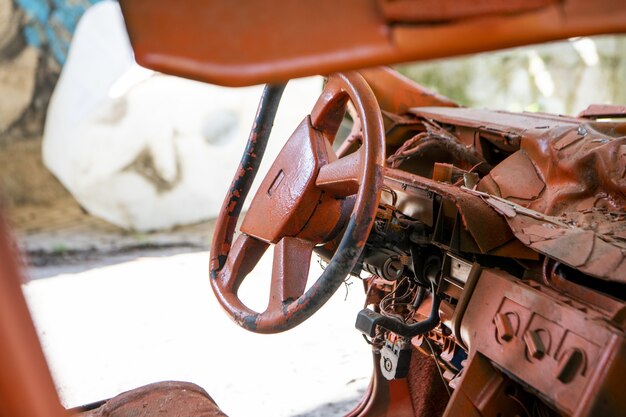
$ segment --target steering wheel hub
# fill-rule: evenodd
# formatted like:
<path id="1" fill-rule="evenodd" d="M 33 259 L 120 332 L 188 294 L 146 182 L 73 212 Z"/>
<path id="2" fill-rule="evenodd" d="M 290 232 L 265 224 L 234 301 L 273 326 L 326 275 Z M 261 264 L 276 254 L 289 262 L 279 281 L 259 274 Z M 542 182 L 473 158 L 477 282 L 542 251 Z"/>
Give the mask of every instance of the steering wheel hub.
<path id="1" fill-rule="evenodd" d="M 340 218 L 341 206 L 345 201 L 327 196 L 324 191 L 315 184 L 320 167 L 337 159 L 330 143 L 321 132 L 313 128 L 308 115 L 297 128 L 285 145 L 267 174 L 252 202 L 241 227 L 241 232 L 266 242 L 276 244 L 284 237 L 299 237 L 307 240 L 315 245 L 325 241 L 329 233 L 335 229 Z M 324 221 L 312 222 L 315 212 L 319 210 L 325 212 Z"/>

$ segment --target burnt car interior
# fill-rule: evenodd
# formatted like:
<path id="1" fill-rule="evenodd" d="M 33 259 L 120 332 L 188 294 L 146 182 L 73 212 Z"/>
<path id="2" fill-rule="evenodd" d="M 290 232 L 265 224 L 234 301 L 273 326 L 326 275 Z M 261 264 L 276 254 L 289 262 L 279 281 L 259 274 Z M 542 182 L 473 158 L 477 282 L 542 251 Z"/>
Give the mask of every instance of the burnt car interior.
<path id="1" fill-rule="evenodd" d="M 121 2 L 137 61 L 150 68 L 222 85 L 267 83 L 244 154 L 223 204 L 212 242 L 209 279 L 217 300 L 235 324 L 255 333 L 285 332 L 314 315 L 351 274 L 361 278 L 367 301 L 362 311 L 354 311 L 356 332 L 363 333 L 363 349 L 371 349 L 375 368 L 368 391 L 350 416 L 616 416 L 626 414 L 626 398 L 621 391 L 626 366 L 626 106 L 593 104 L 575 116 L 467 108 L 406 78 L 383 64 L 454 55 L 577 36 L 626 31 L 626 4 L 607 1 L 562 0 L 457 2 L 396 0 L 382 1 L 224 2 L 135 0 Z M 82 411 L 85 416 L 158 415 L 223 416 L 206 392 L 189 384 L 150 385 Z M 320 97 L 285 144 L 254 196 L 249 196 L 287 79 L 316 73 L 329 74 Z M 33 348 L 34 374 L 22 378 L 24 398 L 42 398 L 28 411 L 17 401 L 6 415 L 54 415 L 54 391 L 15 282 L 6 292 L 14 294 L 20 319 L 9 326 Z M 267 310 L 253 311 L 237 295 L 240 286 L 270 246 L 274 252 Z M 319 277 L 308 277 L 313 252 L 326 266 Z M 317 16 L 325 25 L 297 25 L 307 13 Z M 210 29 L 201 23 L 210 15 L 228 16 Z M 172 399 L 162 410 L 155 404 L 165 396 Z M 337 134 L 344 123 L 352 125 L 348 135 Z M 245 198 L 251 198 L 249 210 L 243 212 Z M 38 374 L 39 386 L 27 383 Z M 228 47 L 216 45 L 227 37 Z"/>

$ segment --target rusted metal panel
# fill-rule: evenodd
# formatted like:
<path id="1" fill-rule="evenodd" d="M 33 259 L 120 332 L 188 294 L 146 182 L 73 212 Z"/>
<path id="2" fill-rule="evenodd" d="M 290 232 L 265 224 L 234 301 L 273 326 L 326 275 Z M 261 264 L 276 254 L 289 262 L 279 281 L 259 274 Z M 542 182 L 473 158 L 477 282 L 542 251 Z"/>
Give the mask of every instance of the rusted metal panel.
<path id="1" fill-rule="evenodd" d="M 510 241 L 513 237 L 507 222 L 495 211 L 479 197 L 466 192 L 461 188 L 410 174 L 400 170 L 386 168 L 385 173 L 385 181 L 393 188 L 403 188 L 408 192 L 408 186 L 436 193 L 453 202 L 457 207 L 461 216 L 464 226 L 474 239 L 482 251 L 486 253 Z"/>
<path id="2" fill-rule="evenodd" d="M 626 264 L 625 260 L 626 246 L 626 240 L 619 235 L 614 237 L 613 233 L 606 233 L 607 227 L 620 232 L 626 228 L 626 217 L 622 215 L 616 218 L 610 214 L 596 213 L 594 218 L 599 222 L 574 222 L 575 216 L 550 216 L 521 206 L 512 202 L 490 195 L 474 191 L 466 191 L 482 196 L 483 200 L 502 215 L 506 220 L 517 238 L 527 246 L 539 252 L 597 278 L 620 282 L 626 282 Z M 599 233 L 597 225 L 605 225 L 604 233 Z"/>
<path id="3" fill-rule="evenodd" d="M 377 0 L 385 18 L 391 22 L 414 23 L 425 23 L 455 21 L 484 16 L 522 13 L 553 5 L 558 0 L 485 0 L 469 2 L 454 0 Z"/>
<path id="4" fill-rule="evenodd" d="M 415 415 L 414 408 L 411 396 L 411 389 L 406 379 L 389 381 L 383 377 L 378 364 L 380 361 L 380 353 L 373 352 L 374 371 L 368 388 L 358 405 L 344 417 L 398 417 L 411 416 Z"/>
<path id="5" fill-rule="evenodd" d="M 516 137 L 518 149 L 510 148 L 511 155 L 499 163 L 479 182 L 477 190 L 493 196 L 484 196 L 486 201 L 505 218 L 518 239 L 530 248 L 598 278 L 623 282 L 626 275 L 624 256 L 626 231 L 626 131 L 623 123 L 590 121 L 578 118 L 547 115 L 523 114 L 456 108 L 413 108 L 410 112 L 426 123 L 437 122 L 458 138 L 458 127 L 463 126 L 480 134 L 486 130 L 499 133 L 504 138 L 508 135 Z M 492 139 L 492 145 L 503 149 L 502 144 Z M 464 142 L 469 147 L 474 145 Z"/>
<path id="6" fill-rule="evenodd" d="M 565 127 L 548 131 L 536 137 L 528 136 L 523 138 L 521 146 L 533 162 L 540 176 L 546 183 L 546 188 L 540 196 L 532 200 L 528 207 L 546 214 L 557 216 L 567 212 L 582 212 L 589 210 L 620 212 L 626 207 L 626 182 L 624 178 L 624 161 L 620 159 L 621 151 L 626 145 L 626 134 L 623 124 L 608 122 L 594 122 L 582 123 L 569 129 Z M 508 167 L 508 161 L 504 161 L 501 165 L 504 170 Z M 570 140 L 574 135 L 578 135 L 581 140 Z"/>
<path id="7" fill-rule="evenodd" d="M 448 154 L 456 165 L 471 171 L 472 167 L 484 174 L 490 171 L 491 167 L 476 150 L 475 148 L 466 146 L 456 136 L 452 134 L 433 120 L 423 120 L 421 123 L 425 130 L 406 141 L 397 149 L 395 153 L 388 158 L 387 162 L 394 168 L 399 167 L 403 161 L 409 158 L 416 157 L 422 159 L 427 159 L 430 155 L 435 154 L 439 151 Z"/>
<path id="8" fill-rule="evenodd" d="M 543 281 L 559 292 L 564 295 L 570 296 L 574 299 L 591 306 L 595 309 L 601 311 L 611 321 L 623 329 L 626 329 L 626 304 L 616 297 L 617 294 L 606 294 L 596 291 L 591 291 L 586 286 L 573 282 L 562 276 L 559 270 L 561 266 L 560 262 L 545 257 L 543 268 Z"/>
<path id="9" fill-rule="evenodd" d="M 204 389 L 192 383 L 184 382 L 165 381 L 151 384 L 123 393 L 105 402 L 97 408 L 79 413 L 76 417 L 182 417 L 228 417 L 219 408 L 214 401 Z"/>
<path id="10" fill-rule="evenodd" d="M 577 117 L 584 118 L 594 119 L 605 118 L 615 118 L 626 117 L 626 106 L 622 105 L 600 104 L 592 104 L 585 109 L 579 113 Z"/>
<path id="11" fill-rule="evenodd" d="M 626 32 L 626 3 L 609 0 L 590 1 L 585 0 L 475 1 L 470 0 L 441 2 L 426 0 L 416 1 L 342 0 L 274 0 L 234 2 L 227 0 L 181 0 L 174 3 L 166 0 L 122 0 L 121 4 L 136 59 L 143 66 L 163 72 L 218 84 L 236 86 L 280 81 L 309 75 L 322 74 L 394 63 L 445 57 L 588 35 Z"/>
<path id="12" fill-rule="evenodd" d="M 511 400 L 511 392 L 515 392 L 517 396 L 521 394 L 526 403 L 530 403 L 528 394 L 518 392 L 515 387 L 515 383 L 506 375 L 498 370 L 486 357 L 478 353 L 468 359 L 464 372 L 464 379 L 472 383 L 461 383 L 455 390 L 446 409 L 445 417 L 467 417 L 502 416 L 518 416 L 527 415 L 527 405 L 517 397 L 515 402 Z"/>
<path id="13" fill-rule="evenodd" d="M 531 200 L 539 196 L 545 187 L 545 184 L 538 175 L 532 162 L 524 151 L 519 151 L 510 156 L 507 161 L 496 166 L 489 174 L 498 187 L 500 194 L 503 198 L 508 198 L 512 197 L 525 200 Z"/>
<path id="14" fill-rule="evenodd" d="M 382 110 L 398 115 L 404 115 L 411 107 L 424 107 L 428 106 L 449 107 L 458 107 L 458 104 L 450 99 L 424 87 L 405 77 L 389 67 L 373 67 L 364 69 L 358 71 L 366 80 L 374 93 Z"/>
<path id="15" fill-rule="evenodd" d="M 462 332 L 472 355 L 484 355 L 508 373 L 523 381 L 538 392 L 559 410 L 569 415 L 592 416 L 602 409 L 609 416 L 626 407 L 626 399 L 612 385 L 624 375 L 616 376 L 624 367 L 624 352 L 625 335 L 607 322 L 600 313 L 572 303 L 569 299 L 535 282 L 523 282 L 501 271 L 484 269 L 474 290 L 473 300 L 468 306 L 462 320 Z M 510 318 L 508 336 L 498 329 L 497 315 Z M 585 359 L 581 362 L 576 359 L 576 354 Z M 471 388 L 474 384 L 464 384 L 467 389 Z"/>
<path id="16" fill-rule="evenodd" d="M 374 0 L 346 0 L 338 2 L 334 0 L 299 1 L 283 0 L 233 2 L 229 0 L 187 0 L 174 2 L 157 0 L 132 0 L 120 2 L 137 61 L 146 67 L 173 74 L 224 85 L 258 84 L 270 81 L 286 80 L 303 75 L 334 72 L 338 61 L 343 63 L 340 69 L 369 67 L 374 64 L 372 57 L 390 54 L 388 28 L 376 9 Z"/>
<path id="17" fill-rule="evenodd" d="M 523 135 L 528 132 L 535 132 L 539 133 L 563 125 L 579 125 L 581 120 L 571 117 L 545 114 L 523 113 L 515 113 L 503 111 L 482 109 L 463 108 L 418 107 L 410 110 L 411 113 L 421 118 L 428 120 L 432 119 L 442 123 L 448 123 L 455 126 L 464 126 L 476 129 L 487 128 L 495 132 L 500 132 L 512 135 Z"/>

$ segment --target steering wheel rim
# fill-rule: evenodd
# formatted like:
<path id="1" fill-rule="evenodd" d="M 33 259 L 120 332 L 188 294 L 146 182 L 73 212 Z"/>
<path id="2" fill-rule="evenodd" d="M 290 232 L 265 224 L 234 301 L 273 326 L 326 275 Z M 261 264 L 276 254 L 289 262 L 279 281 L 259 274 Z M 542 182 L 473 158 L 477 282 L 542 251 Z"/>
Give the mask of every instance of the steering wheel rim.
<path id="1" fill-rule="evenodd" d="M 376 98 L 364 78 L 356 72 L 332 74 L 311 113 L 294 133 L 278 156 L 253 201 L 241 228 L 242 234 L 232 243 L 239 210 L 233 210 L 233 201 L 237 201 L 241 192 L 236 185 L 246 171 L 243 161 L 223 204 L 214 232 L 210 264 L 211 286 L 221 306 L 236 323 L 247 330 L 259 333 L 277 333 L 293 328 L 311 316 L 331 297 L 354 267 L 357 262 L 372 228 L 380 198 L 383 177 L 382 173 L 385 159 L 383 121 Z M 237 292 L 244 279 L 253 269 L 270 244 L 275 244 L 270 301 L 267 309 L 259 313 L 249 308 L 239 299 Z M 331 145 L 343 117 L 348 99 L 352 102 L 363 126 L 363 145 L 355 152 L 338 160 L 334 155 Z M 340 228 L 345 230 L 335 253 L 318 279 L 305 291 L 309 267 L 302 269 L 302 258 L 310 257 L 315 245 L 329 240 Z M 292 195 L 295 187 L 302 193 L 287 203 L 286 214 L 289 218 L 279 227 L 269 222 L 259 223 L 257 211 L 263 213 L 281 197 L 272 200 L 271 193 L 277 182 Z M 303 180 L 299 171 L 292 169 L 285 174 L 280 161 L 294 154 L 292 148 L 304 144 L 315 163 L 308 170 L 311 174 Z M 341 221 L 339 213 L 345 206 L 347 197 L 356 193 L 356 200 L 346 226 Z M 251 147 L 259 139 L 253 130 L 249 143 Z M 261 104 L 256 118 L 264 112 Z"/>

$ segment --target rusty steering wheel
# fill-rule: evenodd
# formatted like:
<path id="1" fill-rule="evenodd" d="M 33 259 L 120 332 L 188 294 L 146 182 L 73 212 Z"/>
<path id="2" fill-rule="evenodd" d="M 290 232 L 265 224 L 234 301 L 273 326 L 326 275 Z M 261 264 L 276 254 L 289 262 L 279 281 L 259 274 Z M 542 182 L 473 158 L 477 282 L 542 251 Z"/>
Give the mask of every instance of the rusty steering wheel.
<path id="1" fill-rule="evenodd" d="M 363 77 L 354 71 L 330 76 L 310 115 L 306 116 L 282 149 L 257 191 L 240 229 L 241 233 L 232 244 L 234 230 L 243 202 L 256 172 L 251 163 L 257 167 L 265 145 L 258 143 L 268 138 L 273 118 L 278 102 L 284 86 L 279 87 L 278 98 L 269 103 L 262 100 L 244 157 L 220 212 L 213 237 L 210 266 L 211 284 L 219 302 L 236 323 L 250 331 L 261 333 L 276 333 L 295 327 L 316 312 L 332 295 L 355 266 L 371 230 L 380 198 L 384 160 L 384 129 L 380 110 L 375 96 Z M 264 312 L 258 313 L 245 306 L 236 293 L 248 273 L 252 271 L 270 244 L 275 245 L 269 305 Z M 339 159 L 331 147 L 344 114 L 348 100 L 352 102 L 361 121 L 363 142 L 358 150 Z M 343 230 L 343 235 L 333 257 L 317 281 L 305 292 L 312 252 L 315 247 L 338 237 Z"/>

